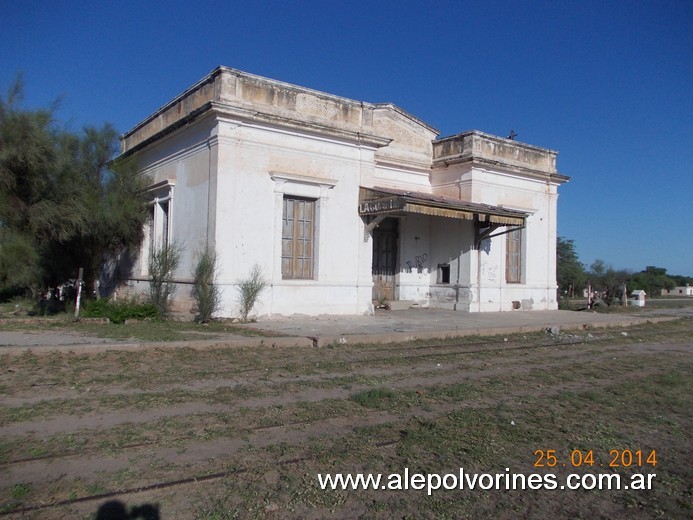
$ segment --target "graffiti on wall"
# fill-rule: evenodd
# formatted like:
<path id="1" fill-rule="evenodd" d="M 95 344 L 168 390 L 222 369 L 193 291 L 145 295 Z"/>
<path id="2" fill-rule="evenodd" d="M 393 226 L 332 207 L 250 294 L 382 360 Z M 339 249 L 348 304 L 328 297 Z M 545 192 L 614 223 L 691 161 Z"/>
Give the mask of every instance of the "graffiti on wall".
<path id="1" fill-rule="evenodd" d="M 428 255 L 424 252 L 423 254 L 415 256 L 413 260 L 407 260 L 405 263 L 406 267 L 405 269 L 407 273 L 413 273 L 415 268 L 417 273 L 422 274 L 426 263 L 428 259 Z"/>

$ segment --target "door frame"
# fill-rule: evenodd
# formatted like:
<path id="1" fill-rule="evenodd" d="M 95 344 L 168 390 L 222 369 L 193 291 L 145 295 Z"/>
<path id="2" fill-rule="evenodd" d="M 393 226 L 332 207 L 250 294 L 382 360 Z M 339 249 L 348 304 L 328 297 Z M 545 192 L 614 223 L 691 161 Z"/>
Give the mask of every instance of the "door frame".
<path id="1" fill-rule="evenodd" d="M 400 235 L 399 231 L 400 225 L 399 219 L 395 217 L 387 217 L 372 232 L 372 250 L 371 273 L 373 282 L 372 297 L 372 301 L 379 302 L 382 300 L 395 301 L 399 300 L 400 244 Z M 383 239 L 392 239 L 393 250 L 389 252 L 390 258 L 385 259 L 385 264 L 390 263 L 392 285 L 391 292 L 391 298 L 388 298 L 389 291 L 383 295 L 382 285 L 379 285 L 376 279 L 377 276 L 383 276 L 383 274 L 376 274 L 376 262 L 379 269 L 383 255 L 388 255 L 387 245 L 384 252 L 381 246 Z"/>

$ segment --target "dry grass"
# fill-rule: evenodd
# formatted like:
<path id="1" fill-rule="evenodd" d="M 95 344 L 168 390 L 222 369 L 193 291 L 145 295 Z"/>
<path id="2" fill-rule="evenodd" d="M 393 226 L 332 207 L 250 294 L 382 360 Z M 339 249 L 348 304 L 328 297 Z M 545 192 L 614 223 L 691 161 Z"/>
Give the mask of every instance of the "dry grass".
<path id="1" fill-rule="evenodd" d="M 322 349 L 155 349 L 133 352 L 0 356 L 0 470 L 6 476 L 0 484 L 0 511 L 12 518 L 92 518 L 100 504 L 114 498 L 130 505 L 159 503 L 162 518 L 190 519 L 263 518 L 690 518 L 691 450 L 691 319 L 623 330 L 551 336 L 542 334 L 395 345 L 351 345 Z M 555 450 L 562 465 L 574 450 L 593 451 L 596 466 L 577 468 L 577 472 L 657 473 L 652 491 L 439 491 L 428 497 L 425 491 L 320 490 L 316 474 L 329 472 L 414 473 L 496 472 L 543 473 L 550 468 L 535 468 L 536 450 Z M 657 450 L 657 466 L 609 469 L 610 450 Z M 564 477 L 572 468 L 559 466 L 554 473 Z"/>

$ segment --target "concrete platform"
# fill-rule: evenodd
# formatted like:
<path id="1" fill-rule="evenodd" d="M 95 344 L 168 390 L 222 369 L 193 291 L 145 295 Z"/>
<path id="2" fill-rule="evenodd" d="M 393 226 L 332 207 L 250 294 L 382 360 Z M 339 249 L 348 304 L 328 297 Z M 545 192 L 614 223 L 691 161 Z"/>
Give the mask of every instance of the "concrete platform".
<path id="1" fill-rule="evenodd" d="M 275 317 L 244 326 L 259 330 L 271 332 L 281 336 L 309 337 L 317 348 L 328 344 L 361 343 L 380 343 L 475 335 L 487 336 L 492 335 L 542 331 L 555 327 L 564 330 L 630 326 L 635 324 L 673 319 L 673 317 L 644 315 L 640 316 L 625 314 L 602 314 L 594 312 L 550 311 L 488 313 L 463 313 L 439 309 L 408 309 L 392 311 L 376 311 L 375 316 L 325 316 L 313 317 L 305 316 Z"/>
<path id="2" fill-rule="evenodd" d="M 411 309 L 392 311 L 377 311 L 374 316 L 306 316 L 276 317 L 238 326 L 265 332 L 268 336 L 246 336 L 238 334 L 217 334 L 214 339 L 159 342 L 149 342 L 92 337 L 57 331 L 49 332 L 34 332 L 0 331 L 0 354 L 18 355 L 27 351 L 38 353 L 56 350 L 74 352 L 96 352 L 106 350 L 139 350 L 149 348 L 205 348 L 225 346 L 272 347 L 319 347 L 333 344 L 384 343 L 476 335 L 483 336 L 544 331 L 548 329 L 579 330 L 615 327 L 625 327 L 642 323 L 669 320 L 685 316 L 693 318 L 693 306 L 687 308 L 656 312 L 639 312 L 635 314 L 604 314 L 592 312 L 548 311 L 490 313 L 463 313 L 438 309 Z"/>

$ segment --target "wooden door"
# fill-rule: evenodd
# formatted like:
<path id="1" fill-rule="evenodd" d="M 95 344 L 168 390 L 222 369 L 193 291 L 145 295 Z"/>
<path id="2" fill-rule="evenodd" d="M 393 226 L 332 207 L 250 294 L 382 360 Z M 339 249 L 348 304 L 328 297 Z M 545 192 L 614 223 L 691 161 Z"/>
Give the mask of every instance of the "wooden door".
<path id="1" fill-rule="evenodd" d="M 379 302 L 383 300 L 392 301 L 395 299 L 395 293 L 396 275 L 398 271 L 397 251 L 398 233 L 398 220 L 394 218 L 386 218 L 373 232 L 373 253 L 372 272 L 374 285 L 373 290 L 373 300 Z"/>

